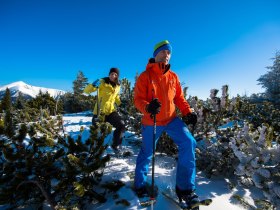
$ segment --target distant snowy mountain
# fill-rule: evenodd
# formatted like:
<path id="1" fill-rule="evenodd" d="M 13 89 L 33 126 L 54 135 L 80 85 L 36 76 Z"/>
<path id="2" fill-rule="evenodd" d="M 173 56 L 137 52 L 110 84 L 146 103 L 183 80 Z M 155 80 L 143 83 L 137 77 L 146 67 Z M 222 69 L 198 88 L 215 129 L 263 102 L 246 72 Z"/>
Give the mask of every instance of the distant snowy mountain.
<path id="1" fill-rule="evenodd" d="M 0 87 L 0 99 L 2 99 L 4 97 L 6 89 L 9 88 L 11 94 L 11 98 L 14 99 L 18 97 L 20 91 L 22 93 L 23 97 L 28 99 L 33 98 L 35 98 L 39 93 L 41 89 L 42 94 L 48 92 L 52 97 L 56 98 L 61 95 L 65 94 L 66 92 L 61 90 L 46 88 L 42 87 L 38 87 L 30 85 L 27 84 L 21 81 L 17 81 L 19 82 L 16 82 L 3 86 Z"/>

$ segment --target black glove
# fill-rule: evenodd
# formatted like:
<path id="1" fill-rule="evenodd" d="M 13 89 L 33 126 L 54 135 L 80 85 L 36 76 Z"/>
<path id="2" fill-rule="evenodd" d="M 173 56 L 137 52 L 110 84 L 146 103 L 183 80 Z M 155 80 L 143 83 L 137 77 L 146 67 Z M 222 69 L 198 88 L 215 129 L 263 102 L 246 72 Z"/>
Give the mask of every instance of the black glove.
<path id="1" fill-rule="evenodd" d="M 161 104 L 158 100 L 157 98 L 153 99 L 146 107 L 146 111 L 152 114 L 153 115 L 155 115 L 159 113 L 160 112 Z"/>
<path id="2" fill-rule="evenodd" d="M 190 124 L 195 125 L 197 122 L 197 114 L 195 112 L 191 112 L 193 113 L 190 113 L 182 117 L 182 120 L 188 125 Z"/>

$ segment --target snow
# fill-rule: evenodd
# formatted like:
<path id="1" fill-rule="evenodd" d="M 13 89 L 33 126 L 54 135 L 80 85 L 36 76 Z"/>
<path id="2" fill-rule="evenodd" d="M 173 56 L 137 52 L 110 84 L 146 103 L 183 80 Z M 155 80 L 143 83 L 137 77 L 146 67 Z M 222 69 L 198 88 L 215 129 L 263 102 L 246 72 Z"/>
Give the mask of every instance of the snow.
<path id="1" fill-rule="evenodd" d="M 140 145 L 135 143 L 142 140 L 133 135 L 133 133 L 127 131 L 124 138 L 122 146 L 122 151 L 129 151 L 133 154 L 128 157 L 112 157 L 110 161 L 106 165 L 102 179 L 102 183 L 115 180 L 120 180 L 126 184 L 117 192 L 118 196 L 116 200 L 114 193 L 107 194 L 107 202 L 105 203 L 90 204 L 86 210 L 134 210 L 139 209 L 148 210 L 152 209 L 152 207 L 144 208 L 140 206 L 137 198 L 132 190 L 132 181 L 128 174 L 134 172 L 137 155 L 140 149 Z M 252 192 L 249 190 L 238 187 L 231 190 L 227 180 L 222 177 L 218 177 L 209 179 L 204 176 L 203 172 L 198 171 L 197 174 L 197 189 L 196 193 L 199 195 L 200 199 L 211 198 L 213 201 L 210 206 L 201 206 L 200 210 L 242 210 L 247 209 L 242 206 L 232 197 L 234 194 L 238 194 L 250 204 L 253 205 L 253 198 L 256 196 L 261 196 L 256 192 Z M 155 165 L 155 183 L 159 189 L 174 188 L 175 184 L 176 170 L 176 161 L 174 158 L 161 154 L 156 154 Z M 82 135 L 82 141 L 85 141 L 89 136 L 90 127 L 92 118 L 88 112 L 85 113 L 71 114 L 64 115 L 63 119 L 64 127 L 64 132 L 76 139 L 77 139 L 82 126 L 84 129 Z M 154 210 L 171 209 L 179 209 L 176 205 L 159 193 L 157 202 L 153 207 Z M 117 200 L 126 199 L 131 205 L 127 207 L 122 204 L 116 204 Z M 112 141 L 112 133 L 105 138 L 105 143 L 110 145 Z M 109 146 L 106 151 L 108 153 L 113 154 L 111 147 Z M 151 167 L 148 176 L 148 180 L 151 181 Z M 50 209 L 47 204 L 44 205 L 44 209 L 49 210 Z M 29 210 L 33 208 L 29 207 L 27 208 L 20 208 L 22 209 Z M 1 209 L 5 209 L 2 205 Z"/>
<path id="2" fill-rule="evenodd" d="M 65 91 L 55 89 L 40 87 L 38 87 L 30 85 L 27 84 L 22 81 L 17 81 L 19 82 L 16 82 L 6 85 L 0 87 L 0 92 L 4 91 L 8 88 L 10 90 L 12 97 L 17 97 L 19 93 L 19 91 L 25 95 L 29 95 L 33 98 L 35 98 L 39 93 L 41 89 L 42 94 L 48 92 L 50 95 L 51 96 L 55 98 L 61 95 L 65 94 Z"/>
<path id="3" fill-rule="evenodd" d="M 142 140 L 135 137 L 127 139 L 124 139 L 122 148 L 123 152 L 128 150 L 132 152 L 132 155 L 128 157 L 115 157 L 111 158 L 104 171 L 102 182 L 117 180 L 123 181 L 126 185 L 117 192 L 119 198 L 114 200 L 113 193 L 108 195 L 106 203 L 100 204 L 93 204 L 88 207 L 89 210 L 98 209 L 96 210 L 144 209 L 151 209 L 151 207 L 144 208 L 139 205 L 138 200 L 131 188 L 132 182 L 127 174 L 134 171 L 136 160 L 140 148 L 141 147 L 131 143 Z M 247 189 L 238 188 L 230 191 L 228 181 L 222 177 L 210 179 L 207 179 L 202 172 L 197 172 L 197 193 L 201 199 L 206 198 L 211 198 L 214 202 L 209 206 L 201 206 L 200 210 L 239 210 L 246 209 L 232 198 L 233 194 L 237 194 L 244 198 L 247 202 L 253 205 L 253 194 Z M 161 189 L 168 187 L 175 187 L 176 167 L 176 161 L 174 158 L 159 154 L 156 154 L 155 167 L 155 184 Z M 89 131 L 91 123 L 91 117 L 86 114 L 78 114 L 74 115 L 67 115 L 63 117 L 65 131 L 76 139 L 80 131 L 80 127 L 83 126 L 84 130 L 82 136 L 82 140 L 86 140 L 89 136 Z M 164 209 L 179 209 L 170 201 L 166 199 L 163 195 L 159 194 L 157 201 L 157 203 L 152 207 L 157 210 Z M 130 202 L 129 208 L 121 204 L 116 205 L 115 201 L 125 199 Z M 111 144 L 112 138 L 112 133 L 105 139 L 105 143 Z M 107 149 L 107 153 L 114 153 L 109 146 Z M 132 132 L 126 132 L 124 136 L 131 136 Z M 148 176 L 149 181 L 151 181 L 151 167 Z"/>

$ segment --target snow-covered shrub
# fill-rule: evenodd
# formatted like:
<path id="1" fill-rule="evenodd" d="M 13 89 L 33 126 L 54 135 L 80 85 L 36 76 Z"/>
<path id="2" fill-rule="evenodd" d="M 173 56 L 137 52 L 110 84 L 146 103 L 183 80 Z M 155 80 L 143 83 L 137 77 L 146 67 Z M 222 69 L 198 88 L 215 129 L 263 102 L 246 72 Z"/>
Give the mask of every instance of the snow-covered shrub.
<path id="1" fill-rule="evenodd" d="M 239 183 L 246 186 L 255 186 L 263 190 L 264 194 L 273 205 L 279 208 L 278 185 L 280 183 L 279 174 L 279 167 L 280 156 L 279 145 L 280 113 L 278 109 L 270 103 L 264 101 L 256 103 L 251 102 L 248 97 L 236 97 L 230 100 L 227 93 L 228 87 L 224 86 L 222 90 L 223 92 L 221 98 L 217 97 L 218 89 L 211 89 L 210 99 L 206 101 L 201 101 L 197 99 L 190 100 L 191 107 L 194 107 L 198 115 L 198 123 L 194 132 L 195 137 L 198 141 L 197 160 L 197 167 L 205 172 L 207 176 L 220 175 L 234 178 L 236 176 L 240 177 Z"/>
<path id="2" fill-rule="evenodd" d="M 240 184 L 247 186 L 253 184 L 258 188 L 262 189 L 265 197 L 272 203 L 275 207 L 280 208 L 280 200 L 279 191 L 280 187 L 279 183 L 280 179 L 280 174 L 279 170 L 280 164 L 280 160 L 279 156 L 280 150 L 280 146 L 278 145 L 271 146 L 267 143 L 266 132 L 270 130 L 264 125 L 255 130 L 250 128 L 250 124 L 245 123 L 244 127 L 236 136 L 232 138 L 230 145 L 235 155 L 239 160 L 239 164 L 236 171 L 236 175 L 240 177 Z M 241 147 L 242 143 L 246 145 L 246 147 Z"/>
<path id="3" fill-rule="evenodd" d="M 103 144 L 105 138 L 111 131 L 111 126 L 106 123 L 99 124 L 97 128 L 91 127 L 90 134 L 90 138 L 82 143 L 82 135 L 83 129 L 81 128 L 77 141 L 69 136 L 64 136 L 61 130 L 61 117 L 53 118 L 49 121 L 44 119 L 38 122 L 19 125 L 13 137 L 0 136 L 0 205 L 7 205 L 12 209 L 33 204 L 40 208 L 45 200 L 53 209 L 64 208 L 70 209 L 77 208 L 82 209 L 84 204 L 93 200 L 100 202 L 105 202 L 106 198 L 95 190 L 101 180 L 105 164 L 109 161 L 110 157 L 103 154 L 106 148 Z"/>

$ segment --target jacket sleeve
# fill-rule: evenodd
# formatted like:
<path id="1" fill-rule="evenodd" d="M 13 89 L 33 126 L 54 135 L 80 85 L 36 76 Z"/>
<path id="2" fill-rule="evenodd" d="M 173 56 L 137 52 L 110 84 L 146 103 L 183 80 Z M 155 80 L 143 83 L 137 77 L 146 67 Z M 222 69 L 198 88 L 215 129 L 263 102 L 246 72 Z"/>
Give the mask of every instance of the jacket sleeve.
<path id="1" fill-rule="evenodd" d="M 89 94 L 96 91 L 97 89 L 95 86 L 94 88 L 92 84 L 89 84 L 85 87 L 84 92 L 84 93 Z"/>
<path id="2" fill-rule="evenodd" d="M 189 104 L 184 97 L 183 91 L 181 85 L 177 76 L 176 77 L 176 93 L 174 101 L 175 105 L 179 108 L 182 114 L 182 116 L 188 115 L 187 114 L 192 112 Z"/>
<path id="3" fill-rule="evenodd" d="M 120 89 L 115 99 L 115 103 L 119 106 L 121 104 L 120 95 L 119 96 Z"/>
<path id="4" fill-rule="evenodd" d="M 136 82 L 134 96 L 134 104 L 137 109 L 142 113 L 147 113 L 146 108 L 147 104 L 149 104 L 148 100 L 147 102 L 148 79 L 145 73 L 141 73 Z"/>

